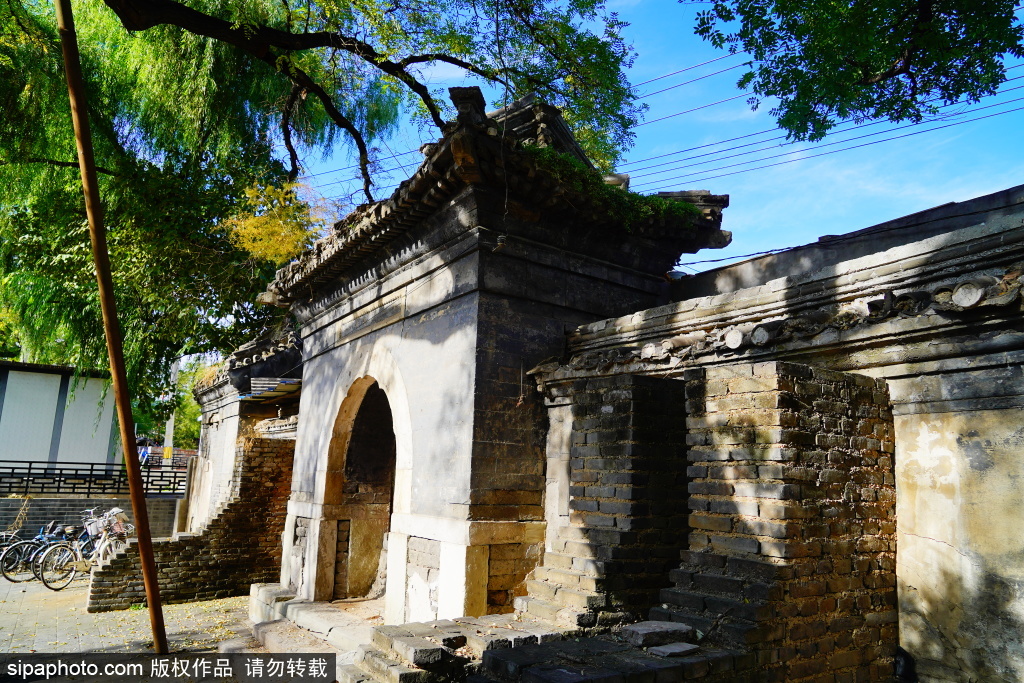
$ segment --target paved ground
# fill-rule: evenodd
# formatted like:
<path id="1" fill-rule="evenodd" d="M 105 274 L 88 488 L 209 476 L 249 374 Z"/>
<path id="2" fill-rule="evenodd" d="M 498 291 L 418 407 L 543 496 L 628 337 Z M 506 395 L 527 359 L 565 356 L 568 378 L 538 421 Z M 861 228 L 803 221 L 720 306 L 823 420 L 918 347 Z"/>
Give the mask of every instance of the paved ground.
<path id="1" fill-rule="evenodd" d="M 148 609 L 89 614 L 85 609 L 88 580 L 80 578 L 61 592 L 51 591 L 37 581 L 14 584 L 0 578 L 0 653 L 14 653 L 151 652 L 151 634 Z M 251 635 L 246 622 L 248 600 L 247 596 L 195 603 L 167 605 L 163 609 L 170 652 L 191 652 L 216 651 L 218 642 Z"/>

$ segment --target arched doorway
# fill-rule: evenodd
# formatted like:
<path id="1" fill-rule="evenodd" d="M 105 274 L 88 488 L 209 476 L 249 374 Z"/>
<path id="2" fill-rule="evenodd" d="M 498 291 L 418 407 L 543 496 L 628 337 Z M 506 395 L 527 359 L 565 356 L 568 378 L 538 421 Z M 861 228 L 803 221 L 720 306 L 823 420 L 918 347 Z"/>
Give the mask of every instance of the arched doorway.
<path id="1" fill-rule="evenodd" d="M 334 584 L 334 598 L 377 596 L 383 593 L 386 558 L 385 544 L 391 516 L 396 464 L 396 444 L 391 407 L 386 394 L 372 377 L 363 377 L 354 384 L 339 413 L 329 453 L 330 468 L 326 492 L 327 503 L 337 505 L 338 529 Z"/>

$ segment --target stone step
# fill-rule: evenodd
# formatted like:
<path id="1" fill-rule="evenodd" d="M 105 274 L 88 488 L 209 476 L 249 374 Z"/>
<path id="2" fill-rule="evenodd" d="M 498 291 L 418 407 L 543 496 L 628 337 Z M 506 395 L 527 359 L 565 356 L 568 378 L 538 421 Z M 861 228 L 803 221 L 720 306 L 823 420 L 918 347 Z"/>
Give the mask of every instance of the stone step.
<path id="1" fill-rule="evenodd" d="M 593 592 L 603 589 L 607 581 L 601 577 L 590 576 L 581 572 L 568 569 L 540 566 L 534 570 L 534 579 L 562 585 L 570 588 Z"/>
<path id="2" fill-rule="evenodd" d="M 600 593 L 572 588 L 544 581 L 534 579 L 526 581 L 528 594 L 565 607 L 582 610 L 590 610 L 603 607 L 607 604 L 607 596 Z"/>
<path id="3" fill-rule="evenodd" d="M 597 624 L 597 616 L 593 611 L 573 609 L 532 596 L 519 596 L 514 599 L 514 603 L 517 613 L 523 614 L 552 623 L 571 631 L 578 628 L 590 628 Z"/>
<path id="4" fill-rule="evenodd" d="M 604 565 L 603 561 L 587 557 L 582 557 L 572 554 L 550 551 L 546 551 L 541 566 L 555 569 L 570 570 L 588 576 L 599 578 L 605 576 Z"/>
<path id="5" fill-rule="evenodd" d="M 574 556 L 554 551 L 545 551 L 542 562 L 542 566 L 561 569 L 571 569 L 573 557 Z"/>
<path id="6" fill-rule="evenodd" d="M 385 653 L 370 645 L 363 645 L 356 649 L 355 665 L 371 678 L 380 683 L 428 683 L 434 679 L 429 671 L 409 666 L 389 657 Z"/>
<path id="7" fill-rule="evenodd" d="M 728 616 L 704 614 L 696 614 L 689 610 L 666 604 L 650 609 L 649 616 L 651 620 L 679 622 L 693 627 L 696 631 L 697 641 L 702 643 L 704 639 L 730 646 L 747 646 L 754 643 L 781 638 L 785 632 L 783 626 L 770 624 L 764 625 Z M 781 628 L 782 632 L 776 632 Z"/>
<path id="8" fill-rule="evenodd" d="M 703 613 L 712 617 L 720 615 L 736 619 L 754 622 L 764 621 L 772 618 L 776 614 L 774 605 L 743 598 L 737 599 L 690 590 L 683 590 L 676 588 L 661 589 L 659 596 L 661 602 L 676 607 L 696 613 Z"/>
<path id="9" fill-rule="evenodd" d="M 320 638 L 284 619 L 253 624 L 253 633 L 263 652 L 276 653 L 318 653 L 335 655 L 336 675 L 339 681 L 345 680 L 342 676 L 343 668 L 352 664 L 354 659 L 354 653 L 339 650 Z M 238 651 L 245 652 L 250 650 L 246 648 Z M 353 683 L 361 683 L 361 681 L 353 681 Z"/>
<path id="10" fill-rule="evenodd" d="M 748 683 L 757 679 L 743 674 L 757 663 L 755 658 L 733 650 L 687 646 L 674 648 L 688 653 L 681 658 L 668 651 L 660 656 L 650 651 L 641 651 L 618 639 L 609 637 L 586 637 L 558 643 L 545 644 L 513 650 L 496 650 L 485 654 L 479 674 L 506 682 L 553 683 L 650 683 L 654 681 L 677 681 L 698 679 L 717 674 L 715 680 L 727 680 L 731 683 Z"/>
<path id="11" fill-rule="evenodd" d="M 338 683 L 377 683 L 374 678 L 354 664 L 341 665 L 337 667 L 337 679 Z"/>
<path id="12" fill-rule="evenodd" d="M 552 543 L 553 547 L 556 552 L 582 558 L 597 559 L 597 549 L 587 542 L 575 541 L 567 541 L 558 539 Z"/>
<path id="13" fill-rule="evenodd" d="M 692 643 L 696 638 L 695 629 L 687 624 L 671 621 L 644 621 L 621 627 L 620 636 L 635 647 L 646 647 L 662 645 L 673 643 Z"/>
<path id="14" fill-rule="evenodd" d="M 667 604 L 654 607 L 649 610 L 649 619 L 656 621 L 673 621 L 691 626 L 698 632 L 697 636 L 698 640 L 706 634 L 714 623 L 714 619 L 708 617 L 702 613 L 698 613 Z"/>
<path id="15" fill-rule="evenodd" d="M 400 625 L 387 625 L 374 627 L 371 638 L 373 645 L 390 656 L 407 665 L 419 668 L 429 668 L 439 665 L 450 657 L 449 647 L 453 649 L 463 646 L 467 641 L 464 635 L 431 627 L 421 623 L 411 623 Z"/>

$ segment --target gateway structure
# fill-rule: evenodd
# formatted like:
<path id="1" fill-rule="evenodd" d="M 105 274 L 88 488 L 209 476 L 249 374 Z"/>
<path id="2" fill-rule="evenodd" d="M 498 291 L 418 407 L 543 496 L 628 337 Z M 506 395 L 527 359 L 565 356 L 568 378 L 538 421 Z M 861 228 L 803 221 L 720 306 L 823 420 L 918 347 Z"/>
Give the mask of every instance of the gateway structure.
<path id="1" fill-rule="evenodd" d="M 1024 186 L 690 277 L 666 276 L 682 253 L 729 243 L 720 221 L 728 198 L 704 192 L 669 193 L 661 205 L 630 198 L 538 146 L 586 161 L 554 109 L 528 102 L 486 116 L 479 90 L 453 89 L 459 116 L 390 199 L 362 208 L 281 272 L 261 300 L 290 308 L 297 326 L 287 343 L 249 345 L 230 359 L 228 372 L 204 393 L 204 424 L 217 434 L 194 481 L 190 529 L 205 549 L 229 542 L 227 530 L 259 513 L 275 543 L 252 551 L 232 546 L 223 590 L 244 591 L 245 562 L 275 583 L 255 588 L 251 615 L 259 622 L 340 598 L 384 595 L 385 614 L 343 680 L 459 680 L 457 643 L 475 643 L 485 676 L 508 680 L 583 680 L 831 681 L 892 680 L 894 660 L 902 680 L 1024 681 L 1024 561 L 1021 439 Z M 670 662 L 606 641 L 558 647 L 533 641 L 645 618 L 693 626 L 703 635 L 700 650 Z M 551 624 L 553 630 L 523 630 L 523 622 Z M 169 578 L 183 600 L 191 588 Z M 442 631 L 435 645 L 415 640 Z"/>

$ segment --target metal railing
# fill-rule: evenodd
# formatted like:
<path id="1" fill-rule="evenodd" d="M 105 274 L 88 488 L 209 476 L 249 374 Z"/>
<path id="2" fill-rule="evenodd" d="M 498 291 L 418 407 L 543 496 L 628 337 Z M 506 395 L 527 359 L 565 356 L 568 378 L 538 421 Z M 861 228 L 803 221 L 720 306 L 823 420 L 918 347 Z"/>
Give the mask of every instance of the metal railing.
<path id="1" fill-rule="evenodd" d="M 31 461 L 0 460 L 0 494 L 41 494 L 50 493 L 73 494 L 127 494 L 129 490 L 126 470 L 122 464 L 66 462 L 50 463 Z M 182 496 L 185 491 L 187 469 L 183 468 L 163 467 L 145 468 L 141 471 L 146 495 Z"/>

